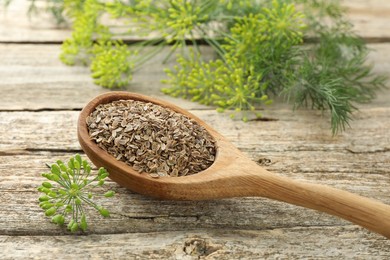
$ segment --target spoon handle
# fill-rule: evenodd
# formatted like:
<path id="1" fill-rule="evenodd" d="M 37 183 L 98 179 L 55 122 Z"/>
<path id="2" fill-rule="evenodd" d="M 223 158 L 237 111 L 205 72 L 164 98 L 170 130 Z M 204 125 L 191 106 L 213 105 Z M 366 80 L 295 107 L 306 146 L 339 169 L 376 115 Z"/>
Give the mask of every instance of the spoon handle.
<path id="1" fill-rule="evenodd" d="M 323 185 L 301 182 L 297 181 L 270 173 L 259 167 L 259 175 L 248 176 L 251 180 L 247 179 L 247 183 L 248 190 L 252 195 L 265 197 L 316 210 L 337 216 L 390 238 L 390 206 L 375 200 L 364 197 L 345 191 Z"/>

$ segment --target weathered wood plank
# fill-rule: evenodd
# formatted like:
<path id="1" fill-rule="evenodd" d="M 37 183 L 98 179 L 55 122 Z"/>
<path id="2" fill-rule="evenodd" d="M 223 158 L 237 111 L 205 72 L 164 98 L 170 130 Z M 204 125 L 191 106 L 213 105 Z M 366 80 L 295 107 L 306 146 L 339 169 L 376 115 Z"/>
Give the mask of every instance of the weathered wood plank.
<path id="1" fill-rule="evenodd" d="M 108 188 L 117 191 L 117 197 L 112 200 L 101 200 L 101 203 L 112 211 L 112 216 L 108 221 L 92 215 L 96 223 L 91 228 L 93 233 L 152 232 L 158 230 L 162 231 L 207 228 L 213 228 L 250 229 L 254 230 L 274 228 L 287 228 L 305 226 L 337 226 L 347 224 L 343 220 L 317 212 L 287 204 L 260 198 L 239 198 L 207 201 L 185 202 L 161 201 L 139 195 L 120 187 L 115 182 L 108 182 Z M 3 210 L 1 211 L 0 234 L 15 235 L 31 234 L 42 235 L 63 233 L 62 230 L 49 223 L 38 206 L 37 199 L 39 195 L 36 189 L 44 179 L 39 175 L 48 170 L 44 163 L 52 163 L 58 159 L 65 160 L 70 157 L 70 153 L 46 152 L 27 152 L 19 155 L 0 156 L 0 170 L 2 174 L 0 181 L 0 206 Z M 390 196 L 388 192 L 390 156 L 382 156 L 376 164 L 373 155 L 361 161 L 352 168 L 345 155 L 335 154 L 332 159 L 325 153 L 318 152 L 308 158 L 303 158 L 308 152 L 295 152 L 295 157 L 289 152 L 279 161 L 274 161 L 274 165 L 262 166 L 273 172 L 294 178 L 312 182 L 326 184 L 380 200 L 390 205 Z M 327 161 L 333 161 L 332 166 L 327 168 Z M 352 156 L 351 160 L 356 160 L 363 157 Z M 326 158 L 325 162 L 321 164 L 321 158 Z M 323 171 L 316 170 L 322 168 L 327 170 Z"/>
<path id="2" fill-rule="evenodd" d="M 111 218 L 103 219 L 94 212 L 88 212 L 90 225 L 87 234 L 107 234 L 124 233 L 173 231 L 207 229 L 233 229 L 264 230 L 276 228 L 344 226 L 351 224 L 336 218 L 317 212 L 277 202 L 259 198 L 242 198 L 195 202 L 160 201 L 144 197 L 119 188 L 112 183 L 111 187 L 118 192 L 112 202 L 108 201 L 97 200 L 111 212 Z M 37 199 L 39 195 L 36 191 L 29 192 L 17 190 L 10 192 L 3 192 L 0 196 L 2 200 L 0 204 L 2 208 L 0 231 L 0 235 L 63 235 L 69 233 L 64 229 L 50 223 L 50 219 L 45 217 L 43 212 L 38 206 Z"/>
<path id="3" fill-rule="evenodd" d="M 0 66 L 0 88 L 1 94 L 0 101 L 0 110 L 31 110 L 54 109 L 64 109 L 68 110 L 81 109 L 91 98 L 108 90 L 93 84 L 88 68 L 79 66 L 70 67 L 63 64 L 59 59 L 60 49 L 60 45 L 49 45 L 29 44 L 25 45 L 5 44 L 0 44 L 1 61 Z M 134 74 L 134 78 L 130 86 L 124 90 L 141 93 L 152 96 L 159 97 L 163 97 L 167 100 L 177 103 L 187 108 L 207 108 L 204 106 L 188 101 L 174 98 L 163 95 L 160 90 L 164 85 L 160 82 L 165 76 L 163 70 L 162 61 L 168 53 L 162 52 L 148 62 L 138 71 Z"/>
<path id="4" fill-rule="evenodd" d="M 28 45 L 0 44 L 1 61 L 0 66 L 0 102 L 0 111 L 9 110 L 25 110 L 62 109 L 69 110 L 80 109 L 93 97 L 108 90 L 93 84 L 88 68 L 82 67 L 70 67 L 61 63 L 58 58 L 60 51 L 59 45 L 42 45 L 34 44 Z M 206 109 L 207 107 L 186 100 L 173 98 L 162 94 L 160 90 L 164 85 L 159 81 L 166 77 L 162 67 L 173 65 L 173 61 L 163 66 L 161 62 L 167 53 L 163 52 L 150 61 L 141 69 L 135 73 L 133 82 L 124 90 L 161 98 L 173 102 L 187 109 Z M 375 64 L 375 72 L 387 74 L 390 69 L 390 63 L 387 57 L 390 55 L 390 44 L 372 44 L 368 46 L 373 50 L 369 57 L 369 62 Z M 378 96 L 374 105 L 389 106 L 390 91 L 382 91 Z M 279 103 L 266 109 L 289 107 L 292 106 L 283 106 Z M 207 53 L 211 49 L 205 49 Z"/>
<path id="5" fill-rule="evenodd" d="M 30 1 L 20 0 L 13 0 L 7 11 L 1 4 L 0 9 L 0 42 L 52 42 L 61 42 L 72 34 L 69 29 L 58 28 L 50 15 L 41 12 L 39 16 L 28 17 L 27 12 Z M 348 17 L 353 24 L 356 32 L 361 36 L 369 40 L 380 41 L 388 41 L 390 38 L 390 26 L 388 22 L 388 17 L 390 13 L 390 5 L 388 1 L 384 0 L 344 0 L 342 5 L 348 8 Z"/>
<path id="6" fill-rule="evenodd" d="M 48 259 L 61 257 L 61 259 L 166 259 L 301 259 L 347 259 L 387 259 L 390 255 L 390 245 L 388 240 L 379 240 L 374 236 L 360 231 L 353 227 L 323 228 L 295 228 L 286 230 L 280 229 L 256 231 L 228 230 L 208 230 L 177 232 L 165 232 L 105 235 L 75 236 L 56 236 L 52 237 L 40 236 L 0 236 L 0 248 L 6 257 L 2 259 L 32 259 L 43 258 Z"/>
<path id="7" fill-rule="evenodd" d="M 388 18 L 390 14 L 390 2 L 386 0 L 342 0 L 343 6 L 347 7 L 348 13 L 348 18 L 353 25 L 356 33 L 369 41 L 389 41 L 390 39 Z"/>
<path id="8" fill-rule="evenodd" d="M 104 219 L 92 214 L 93 223 L 87 236 L 71 236 L 48 221 L 37 204 L 38 193 L 36 188 L 42 180 L 40 173 L 47 170 L 44 163 L 67 158 L 75 152 L 81 152 L 76 136 L 76 123 L 79 110 L 92 98 L 105 90 L 93 84 L 87 68 L 65 66 L 58 60 L 59 44 L 0 44 L 0 192 L 0 250 L 2 259 L 53 258 L 114 258 L 195 259 L 199 256 L 204 259 L 327 258 L 386 259 L 390 257 L 389 240 L 341 220 L 318 212 L 261 198 L 240 198 L 195 202 L 159 201 L 133 193 L 110 181 L 107 185 L 118 192 L 116 199 L 102 201 L 112 212 L 112 218 Z M 127 90 L 166 99 L 188 109 L 217 129 L 253 160 L 260 160 L 264 167 L 274 173 L 312 182 L 326 184 L 380 200 L 389 204 L 390 162 L 390 90 L 384 90 L 372 104 L 359 105 L 361 112 L 356 114 L 351 129 L 335 137 L 330 137 L 329 124 L 319 113 L 303 110 L 292 112 L 287 106 L 277 103 L 263 112 L 264 116 L 279 120 L 266 122 L 256 121 L 246 123 L 234 121 L 207 108 L 191 102 L 164 96 L 158 91 L 162 86 L 159 81 L 163 76 L 160 55 L 136 74 L 134 82 Z M 50 42 L 63 40 L 70 31 L 57 29 L 43 20 L 26 21 L 18 9 L 26 7 L 27 1 L 15 0 L 21 5 L 7 15 L 0 17 L 0 41 Z M 352 19 L 357 19 L 365 33 L 365 37 L 387 39 L 387 1 L 373 0 L 367 1 L 355 0 L 344 3 L 352 8 Z M 388 74 L 390 67 L 388 60 L 390 44 L 371 44 L 370 60 L 375 62 L 375 71 Z"/>
<path id="9" fill-rule="evenodd" d="M 268 158 L 272 164 L 263 166 L 271 171 L 298 179 L 326 184 L 380 200 L 390 204 L 390 196 L 388 192 L 390 157 L 390 146 L 387 129 L 390 127 L 389 108 L 366 108 L 353 124 L 353 129 L 335 138 L 330 137 L 327 124 L 314 114 L 300 111 L 294 113 L 288 110 L 272 110 L 269 115 L 279 117 L 280 121 L 256 122 L 244 123 L 240 121 L 233 121 L 212 111 L 194 109 L 194 113 L 212 125 L 253 159 Z M 68 157 L 70 153 L 62 153 L 67 150 L 71 151 L 80 149 L 76 137 L 76 129 L 77 111 L 45 111 L 41 112 L 1 112 L 0 139 L 0 169 L 2 173 L 0 188 L 3 192 L 0 199 L 5 221 L 0 227 L 2 234 L 42 234 L 44 226 L 44 234 L 61 232 L 46 221 L 36 203 L 37 194 L 34 189 L 40 182 L 39 173 L 45 171 L 44 163 Z M 158 230 L 168 230 L 224 227 L 246 229 L 256 229 L 303 226 L 344 225 L 343 221 L 326 215 L 297 207 L 258 198 L 247 198 L 202 202 L 162 202 L 140 196 L 120 188 L 111 182 L 112 187 L 118 190 L 120 195 L 113 204 L 114 218 L 109 221 L 97 219 L 95 233 L 120 232 L 148 232 Z"/>
<path id="10" fill-rule="evenodd" d="M 21 0 L 12 0 L 10 5 L 6 9 L 3 4 L 5 2 L 1 0 L 0 7 L 0 42 L 60 42 L 71 36 L 71 31 L 68 29 L 58 27 L 52 17 L 44 12 L 37 16 L 28 17 L 28 9 L 31 1 Z"/>
<path id="11" fill-rule="evenodd" d="M 243 148 L 242 151 L 255 160 L 262 166 L 270 171 L 298 179 L 303 179 L 315 182 L 319 182 L 353 190 L 367 196 L 372 196 L 380 199 L 382 195 L 384 200 L 389 200 L 390 194 L 384 193 L 388 184 L 389 179 L 388 172 L 390 161 L 390 156 L 388 152 L 353 154 L 348 153 L 345 151 L 324 151 L 306 150 L 274 151 L 270 152 L 264 151 L 260 152 Z M 70 151 L 66 152 L 54 151 L 50 152 L 32 151 L 21 150 L 5 150 L 1 151 L 0 161 L 3 174 L 0 187 L 5 190 L 13 190 L 19 184 L 18 189 L 27 188 L 32 189 L 41 182 L 34 179 L 42 172 L 47 171 L 45 167 L 45 163 L 53 163 L 58 159 L 66 160 L 73 153 L 82 151 Z M 15 183 L 14 174 L 20 177 L 19 182 Z M 28 184 L 33 186 L 26 186 Z"/>
<path id="12" fill-rule="evenodd" d="M 319 113 L 303 110 L 296 111 L 286 110 L 270 110 L 264 112 L 265 116 L 279 119 L 275 121 L 253 121 L 246 123 L 239 120 L 232 120 L 226 115 L 208 110 L 190 110 L 195 114 L 211 125 L 239 147 L 259 152 L 309 151 L 330 151 L 345 150 L 351 153 L 361 153 L 388 152 L 390 145 L 388 137 L 388 130 L 390 125 L 389 108 L 364 108 L 351 124 L 352 128 L 336 137 L 331 136 L 329 130 L 329 124 Z M 53 111 L 31 112 L 19 111 L 21 112 L 0 112 L 0 119 L 2 123 L 0 127 L 0 141 L 2 149 L 66 149 L 74 150 L 79 148 L 76 136 L 76 124 L 79 111 Z"/>

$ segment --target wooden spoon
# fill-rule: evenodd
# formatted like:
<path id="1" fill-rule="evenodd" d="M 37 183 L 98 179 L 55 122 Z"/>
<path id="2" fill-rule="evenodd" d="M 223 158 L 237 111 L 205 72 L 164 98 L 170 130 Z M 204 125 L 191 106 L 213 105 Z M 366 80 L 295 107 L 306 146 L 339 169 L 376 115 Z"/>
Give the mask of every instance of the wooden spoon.
<path id="1" fill-rule="evenodd" d="M 390 206 L 377 201 L 337 189 L 322 185 L 301 182 L 271 173 L 262 168 L 243 154 L 221 135 L 197 117 L 185 110 L 170 103 L 142 95 L 126 92 L 110 92 L 98 96 L 88 103 L 81 112 L 78 123 L 78 139 L 84 151 L 93 163 L 99 167 L 105 167 L 109 172 L 112 179 L 121 185 L 139 193 L 162 199 L 179 200 L 204 200 L 233 197 L 254 196 L 264 197 L 328 213 L 343 218 L 361 226 L 390 238 Z M 168 108 L 192 118 L 205 128 L 216 139 L 217 151 L 215 162 L 208 169 L 193 175 L 181 177 L 167 177 L 153 178 L 147 173 L 139 173 L 123 162 L 117 160 L 99 147 L 89 137 L 86 121 L 87 116 L 93 111 L 97 105 L 123 99 L 128 99 L 149 102 Z"/>

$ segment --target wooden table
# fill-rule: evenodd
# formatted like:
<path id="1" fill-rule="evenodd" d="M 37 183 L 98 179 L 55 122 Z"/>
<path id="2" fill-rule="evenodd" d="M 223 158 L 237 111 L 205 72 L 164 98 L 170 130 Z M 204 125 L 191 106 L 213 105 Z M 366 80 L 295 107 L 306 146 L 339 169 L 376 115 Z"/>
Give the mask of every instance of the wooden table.
<path id="1" fill-rule="evenodd" d="M 76 134 L 76 122 L 80 110 L 90 99 L 107 90 L 93 84 L 87 68 L 65 66 L 58 59 L 61 41 L 71 34 L 68 30 L 58 29 L 46 19 L 27 20 L 26 11 L 27 1 L 15 0 L 6 14 L 0 14 L 0 259 L 50 258 L 55 259 L 146 259 L 260 259 L 264 258 L 291 259 L 297 258 L 318 259 L 390 259 L 390 240 L 337 218 L 311 210 L 261 198 L 240 198 L 195 202 L 160 201 L 139 195 L 120 187 L 112 181 L 107 185 L 117 192 L 117 198 L 103 202 L 112 211 L 112 217 L 107 220 L 93 214 L 89 231 L 84 235 L 73 235 L 51 223 L 38 206 L 37 199 L 39 195 L 36 188 L 43 180 L 40 174 L 47 170 L 45 163 L 52 163 L 59 159 L 65 160 L 77 152 L 82 153 Z M 274 173 L 309 182 L 325 184 L 379 200 L 390 205 L 390 89 L 381 92 L 373 103 L 358 106 L 361 112 L 355 113 L 351 128 L 335 137 L 331 136 L 328 121 L 317 112 L 306 110 L 292 111 L 290 107 L 279 103 L 264 111 L 264 116 L 277 120 L 249 122 L 234 121 L 210 108 L 187 101 L 165 96 L 158 91 L 162 86 L 159 80 L 164 77 L 160 63 L 161 57 L 157 57 L 136 74 L 132 84 L 127 90 L 157 97 L 173 102 L 189 110 L 217 129 L 252 159 L 264 164 L 265 168 Z M 350 15 L 358 33 L 367 39 L 374 50 L 370 55 L 370 61 L 375 62 L 375 71 L 389 74 L 390 66 L 390 1 L 370 0 L 345 1 L 345 5 L 351 8 Z"/>

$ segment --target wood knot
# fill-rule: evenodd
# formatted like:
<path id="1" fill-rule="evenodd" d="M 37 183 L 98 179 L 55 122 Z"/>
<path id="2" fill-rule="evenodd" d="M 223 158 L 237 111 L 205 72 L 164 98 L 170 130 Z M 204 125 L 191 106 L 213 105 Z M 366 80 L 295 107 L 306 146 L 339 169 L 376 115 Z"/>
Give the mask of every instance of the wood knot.
<path id="1" fill-rule="evenodd" d="M 222 246 L 218 245 L 214 245 L 210 243 L 204 239 L 200 238 L 192 238 L 184 243 L 184 245 L 183 250 L 186 255 L 198 257 L 210 255 L 212 253 L 222 248 Z"/>
<path id="2" fill-rule="evenodd" d="M 272 160 L 270 158 L 262 157 L 258 159 L 257 162 L 258 164 L 264 166 L 268 166 L 272 164 Z"/>

